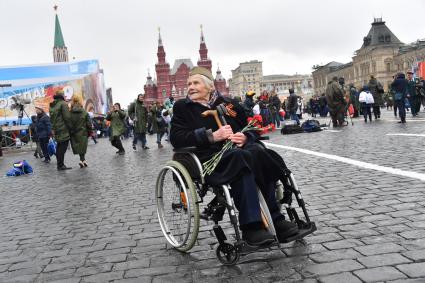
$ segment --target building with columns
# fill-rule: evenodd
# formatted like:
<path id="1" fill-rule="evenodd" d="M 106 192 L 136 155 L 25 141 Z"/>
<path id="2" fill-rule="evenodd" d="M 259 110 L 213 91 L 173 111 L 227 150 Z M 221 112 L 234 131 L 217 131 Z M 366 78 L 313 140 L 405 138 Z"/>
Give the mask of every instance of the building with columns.
<path id="1" fill-rule="evenodd" d="M 166 54 L 160 31 L 159 31 L 157 56 L 158 60 L 155 66 L 156 79 L 153 79 L 149 72 L 144 86 L 145 96 L 145 102 L 150 103 L 156 101 L 162 102 L 171 95 L 177 100 L 185 97 L 187 93 L 187 80 L 191 69 L 194 66 L 190 58 L 176 59 L 171 69 L 170 66 L 166 59 Z M 211 72 L 212 66 L 212 62 L 208 56 L 208 51 L 201 25 L 201 30 L 199 54 L 200 56 L 197 62 L 197 66 L 208 68 Z M 214 84 L 216 89 L 224 95 L 228 95 L 228 89 L 226 86 L 226 81 L 221 74 L 220 69 L 217 69 Z"/>
<path id="2" fill-rule="evenodd" d="M 331 62 L 322 66 L 317 65 L 313 66 L 314 71 L 312 72 L 314 85 L 314 93 L 319 94 L 324 93 L 328 82 L 335 76 L 340 77 L 344 77 L 346 84 L 353 84 L 355 87 L 360 88 L 369 81 L 371 74 L 381 82 L 387 92 L 393 79 L 394 74 L 398 72 L 416 71 L 419 63 L 425 61 L 425 40 L 420 40 L 411 44 L 404 44 L 394 35 L 381 18 L 375 18 L 368 33 L 363 39 L 363 45 L 357 50 L 352 58 L 352 62 L 347 63 Z"/>
<path id="3" fill-rule="evenodd" d="M 238 67 L 232 71 L 232 77 L 229 81 L 229 92 L 232 97 L 237 96 L 243 96 L 246 92 L 250 90 L 255 91 L 258 95 L 261 91 L 261 84 L 263 76 L 262 61 L 255 60 L 251 60 L 251 61 L 240 63 Z"/>
<path id="4" fill-rule="evenodd" d="M 56 13 L 55 18 L 55 30 L 54 41 L 53 54 L 54 62 L 67 62 L 68 60 L 68 51 L 66 46 L 64 40 L 59 20 L 57 13 L 57 8 L 59 7 L 55 4 L 54 9 Z"/>
<path id="5" fill-rule="evenodd" d="M 303 97 L 307 97 L 312 96 L 313 92 L 313 87 L 312 76 L 308 74 L 306 75 L 301 74 L 289 75 L 278 74 L 274 75 L 269 75 L 263 76 L 261 84 L 261 91 L 265 90 L 269 92 L 272 91 L 276 92 L 280 96 L 289 96 L 289 88 L 293 88 L 297 94 Z"/>

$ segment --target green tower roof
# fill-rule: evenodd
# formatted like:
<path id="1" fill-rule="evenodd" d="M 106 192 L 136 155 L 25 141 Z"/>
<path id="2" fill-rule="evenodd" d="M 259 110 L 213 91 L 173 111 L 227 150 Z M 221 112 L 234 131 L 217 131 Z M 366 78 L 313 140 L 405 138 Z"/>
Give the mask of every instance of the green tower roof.
<path id="1" fill-rule="evenodd" d="M 54 47 L 65 47 L 65 45 L 61 29 L 58 16 L 56 13 L 55 22 L 55 32 L 54 43 Z"/>

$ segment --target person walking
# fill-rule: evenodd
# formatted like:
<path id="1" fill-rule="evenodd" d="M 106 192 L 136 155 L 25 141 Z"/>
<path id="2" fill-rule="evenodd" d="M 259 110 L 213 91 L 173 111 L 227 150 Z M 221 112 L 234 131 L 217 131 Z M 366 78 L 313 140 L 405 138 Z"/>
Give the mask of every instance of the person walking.
<path id="1" fill-rule="evenodd" d="M 344 126 L 345 103 L 343 90 L 338 82 L 338 78 L 333 76 L 332 80 L 328 84 L 326 90 L 326 96 L 327 102 L 333 125 L 333 127 L 340 127 Z"/>
<path id="2" fill-rule="evenodd" d="M 382 94 L 383 96 L 384 90 L 382 84 L 372 75 L 370 78 L 368 85 L 368 88 L 370 92 L 373 96 L 374 102 L 373 107 L 373 111 L 375 120 L 380 119 L 381 111 L 380 113 L 380 108 L 383 103 L 383 99 Z"/>
<path id="3" fill-rule="evenodd" d="M 408 83 L 407 88 L 407 97 L 411 107 L 411 113 L 413 117 L 417 116 L 420 108 L 420 102 L 418 98 L 419 98 L 416 92 L 416 83 L 413 79 L 413 72 L 409 71 L 407 73 L 407 79 Z"/>
<path id="4" fill-rule="evenodd" d="M 52 125 L 53 133 L 55 139 L 57 143 L 56 152 L 57 166 L 57 170 L 61 171 L 71 169 L 73 168 L 65 166 L 64 161 L 65 154 L 69 144 L 70 136 L 69 129 L 71 128 L 70 121 L 70 113 L 68 105 L 65 101 L 64 94 L 64 90 L 57 90 L 54 96 L 54 101 L 50 104 L 50 108 L 49 112 Z"/>
<path id="5" fill-rule="evenodd" d="M 144 104 L 144 98 L 143 94 L 139 94 L 134 102 L 130 104 L 128 110 L 128 114 L 133 121 L 134 131 L 133 136 L 133 140 L 132 147 L 135 151 L 138 140 L 140 140 L 142 144 L 142 149 L 149 149 L 146 144 L 147 144 L 146 136 L 147 126 L 147 118 L 148 112 Z"/>
<path id="6" fill-rule="evenodd" d="M 374 98 L 367 85 L 366 84 L 363 88 L 363 91 L 360 93 L 359 98 L 359 102 L 361 103 L 362 111 L 364 118 L 366 124 L 367 122 L 367 117 L 369 117 L 369 121 L 372 122 L 372 117 L 371 108 L 374 104 Z"/>
<path id="7" fill-rule="evenodd" d="M 126 130 L 125 123 L 124 125 L 124 120 L 126 116 L 125 112 L 123 110 L 122 111 L 119 103 L 115 103 L 112 108 L 108 113 L 105 120 L 110 121 L 110 139 L 112 146 L 116 147 L 118 150 L 116 153 L 120 155 L 124 155 L 125 153 L 121 140 L 121 136 Z"/>
<path id="8" fill-rule="evenodd" d="M 29 127 L 31 135 L 31 140 L 36 143 L 36 148 L 34 153 L 34 157 L 37 158 L 43 158 L 44 156 L 42 152 L 36 129 L 36 121 L 37 117 L 36 115 L 32 115 L 31 118 L 31 123 Z"/>
<path id="9" fill-rule="evenodd" d="M 391 87 L 394 91 L 395 92 L 394 96 L 394 100 L 395 104 L 394 107 L 398 109 L 400 119 L 402 119 L 397 123 L 406 123 L 405 99 L 407 98 L 407 91 L 408 82 L 405 77 L 406 76 L 402 73 L 398 73 L 396 77 L 396 78 L 391 85 Z"/>
<path id="10" fill-rule="evenodd" d="M 162 138 L 165 133 L 166 128 L 166 124 L 164 119 L 162 115 L 163 106 L 157 101 L 152 107 L 151 109 L 152 117 L 152 128 L 153 132 L 157 134 L 157 140 L 158 148 L 163 148 L 163 146 L 161 142 Z"/>
<path id="11" fill-rule="evenodd" d="M 71 146 L 72 150 L 75 155 L 79 155 L 80 159 L 79 164 L 80 168 L 86 167 L 89 165 L 85 159 L 85 155 L 87 151 L 88 141 L 88 137 L 91 136 L 92 127 L 89 115 L 83 108 L 82 103 L 82 96 L 74 95 L 71 102 L 71 130 L 70 128 L 71 136 Z"/>
<path id="12" fill-rule="evenodd" d="M 49 139 L 52 134 L 52 128 L 50 119 L 48 115 L 46 114 L 41 106 L 36 105 L 35 107 L 37 116 L 36 120 L 36 124 L 35 126 L 39 143 L 44 157 L 44 162 L 46 163 L 50 163 L 50 157 L 48 151 L 48 147 Z"/>

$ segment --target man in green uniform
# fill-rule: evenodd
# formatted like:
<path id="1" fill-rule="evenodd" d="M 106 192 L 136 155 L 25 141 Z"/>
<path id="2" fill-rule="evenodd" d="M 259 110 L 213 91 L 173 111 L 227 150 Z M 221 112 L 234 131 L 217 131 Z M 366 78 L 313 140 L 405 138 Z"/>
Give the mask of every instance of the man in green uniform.
<path id="1" fill-rule="evenodd" d="M 328 84 L 326 90 L 326 98 L 333 125 L 333 127 L 340 127 L 344 126 L 344 119 L 345 105 L 344 94 L 340 84 L 338 82 L 338 77 L 334 77 Z"/>
<path id="2" fill-rule="evenodd" d="M 58 90 L 54 96 L 54 101 L 50 105 L 50 110 L 49 110 L 53 133 L 55 139 L 57 143 L 56 154 L 57 163 L 57 167 L 58 171 L 71 169 L 73 168 L 65 166 L 64 162 L 64 158 L 68 145 L 70 139 L 70 135 L 69 130 L 71 127 L 70 122 L 71 124 L 71 117 L 68 105 L 64 99 L 64 94 L 63 90 Z"/>

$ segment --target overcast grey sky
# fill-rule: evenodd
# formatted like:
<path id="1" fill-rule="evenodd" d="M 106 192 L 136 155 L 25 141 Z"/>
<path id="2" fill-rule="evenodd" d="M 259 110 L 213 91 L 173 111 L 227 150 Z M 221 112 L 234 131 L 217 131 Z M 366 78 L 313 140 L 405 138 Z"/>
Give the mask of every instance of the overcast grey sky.
<path id="1" fill-rule="evenodd" d="M 360 47 L 374 17 L 382 17 L 393 32 L 402 42 L 408 43 L 425 37 L 425 21 L 423 17 L 425 1 L 421 0 L 398 1 L 386 0 L 320 0 L 217 0 L 211 1 L 179 0 L 56 0 L 0 0 L 0 66 L 53 62 L 52 50 L 54 31 L 54 15 L 53 6 L 57 4 L 63 34 L 70 58 L 74 57 L 78 60 L 89 59 L 99 59 L 105 74 L 106 85 L 112 87 L 114 100 L 126 105 L 144 88 L 148 67 L 153 75 L 157 49 L 157 27 L 160 26 L 168 63 L 172 66 L 176 58 L 191 58 L 196 65 L 199 54 L 199 25 L 203 24 L 205 37 L 214 72 L 218 63 L 227 80 L 238 63 L 255 59 L 263 61 L 263 75 L 279 74 L 310 73 L 313 65 L 332 61 L 349 62 L 354 51 Z"/>

